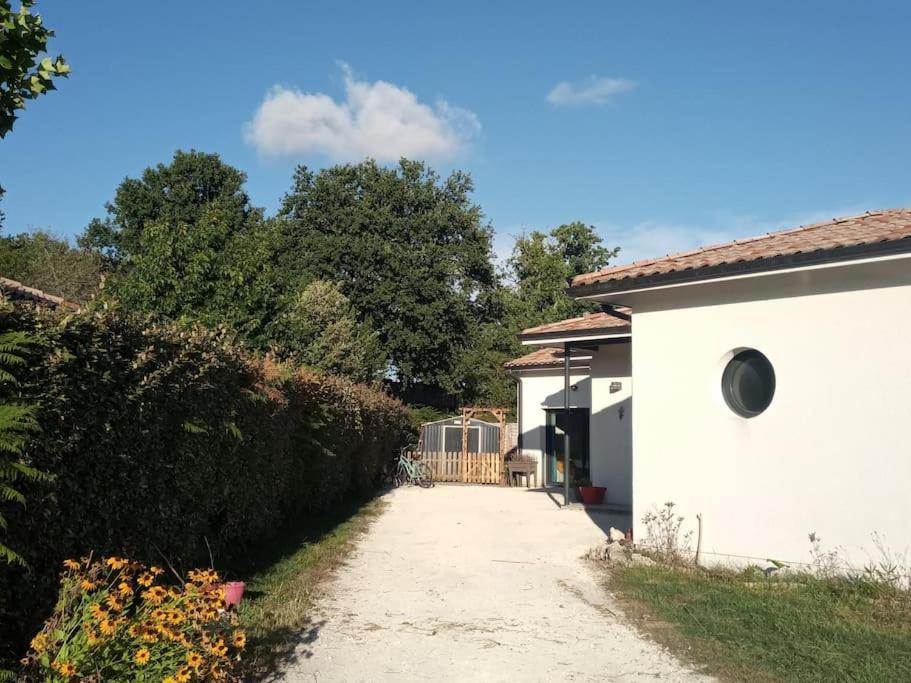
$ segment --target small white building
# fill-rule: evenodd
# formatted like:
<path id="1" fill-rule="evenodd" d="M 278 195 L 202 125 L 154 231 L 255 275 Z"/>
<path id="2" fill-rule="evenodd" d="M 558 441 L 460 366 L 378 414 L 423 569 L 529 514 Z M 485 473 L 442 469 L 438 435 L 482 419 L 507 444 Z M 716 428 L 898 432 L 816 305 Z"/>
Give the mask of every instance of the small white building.
<path id="1" fill-rule="evenodd" d="M 628 313 L 621 311 L 614 314 L 598 313 L 525 330 L 520 337 L 524 345 L 542 347 L 505 365 L 517 380 L 519 451 L 538 460 L 538 480 L 551 487 L 564 488 L 578 480 L 591 478 L 592 484 L 608 488 L 604 503 L 613 508 L 628 510 L 632 503 L 632 449 L 630 323 Z M 565 438 L 568 432 L 570 478 L 563 477 L 566 467 Z M 564 409 L 566 395 L 570 407 L 569 416 Z"/>
<path id="2" fill-rule="evenodd" d="M 572 384 L 578 385 L 579 406 L 588 401 L 592 482 L 608 486 L 608 499 L 622 500 L 623 481 L 629 480 L 636 535 L 642 538 L 642 515 L 671 500 L 692 529 L 697 512 L 703 514 L 705 559 L 808 561 L 810 532 L 817 532 L 827 548 L 841 547 L 856 565 L 877 554 L 870 536 L 878 533 L 883 545 L 900 555 L 911 548 L 911 444 L 911 210 L 888 210 L 856 216 L 604 270 L 575 278 L 568 293 L 607 307 L 630 307 L 634 324 L 628 346 L 599 337 L 577 347 L 581 333 L 541 340 L 544 344 L 569 344 Z M 519 411 L 524 450 L 547 457 L 547 447 L 535 433 L 547 425 L 547 401 L 562 408 L 562 397 L 552 397 L 560 383 L 557 354 L 551 350 L 552 363 L 536 371 L 526 357 L 512 364 L 519 381 Z M 629 373 L 636 388 L 632 396 L 631 461 L 624 458 L 630 437 L 608 416 L 620 408 L 610 391 L 612 381 L 620 381 L 626 401 L 630 398 Z M 531 343 L 535 331 L 528 330 L 522 340 Z"/>

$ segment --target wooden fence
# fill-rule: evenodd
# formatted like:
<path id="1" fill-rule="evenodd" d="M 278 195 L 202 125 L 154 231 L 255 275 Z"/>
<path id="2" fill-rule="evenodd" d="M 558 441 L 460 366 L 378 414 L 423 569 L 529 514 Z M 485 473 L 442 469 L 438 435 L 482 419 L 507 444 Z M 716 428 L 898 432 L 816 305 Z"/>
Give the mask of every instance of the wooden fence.
<path id="1" fill-rule="evenodd" d="M 434 481 L 443 482 L 457 482 L 491 484 L 501 484 L 504 469 L 503 456 L 498 453 L 469 453 L 464 456 L 459 452 L 433 452 L 435 453 L 412 454 L 412 456 L 418 456 L 427 463 L 433 474 Z"/>

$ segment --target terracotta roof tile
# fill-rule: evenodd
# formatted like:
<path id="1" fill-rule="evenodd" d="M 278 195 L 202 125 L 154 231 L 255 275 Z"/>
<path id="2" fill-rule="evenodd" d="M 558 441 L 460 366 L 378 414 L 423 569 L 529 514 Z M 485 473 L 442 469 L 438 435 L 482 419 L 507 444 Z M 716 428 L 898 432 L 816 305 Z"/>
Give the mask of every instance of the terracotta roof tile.
<path id="1" fill-rule="evenodd" d="M 630 322 L 604 312 L 597 312 L 578 317 L 525 329 L 520 336 L 565 333 L 575 333 L 607 329 L 613 333 L 618 334 L 628 330 Z M 620 313 L 630 314 L 630 308 L 619 308 Z"/>
<path id="2" fill-rule="evenodd" d="M 759 236 L 652 259 L 644 260 L 575 277 L 572 282 L 573 287 L 712 267 L 745 262 L 757 262 L 778 257 L 834 250 L 843 248 L 906 240 L 911 249 L 911 209 L 891 209 L 872 212 Z"/>
<path id="3" fill-rule="evenodd" d="M 27 286 L 17 281 L 11 279 L 0 277 L 0 293 L 9 298 L 15 300 L 25 300 L 34 302 L 39 304 L 67 308 L 74 310 L 78 310 L 80 308 L 79 304 L 65 300 L 64 298 L 49 294 L 41 290 Z"/>
<path id="4" fill-rule="evenodd" d="M 564 361 L 564 354 L 562 349 L 543 347 L 521 357 L 507 362 L 503 365 L 508 369 L 516 369 L 542 367 L 555 367 L 562 366 Z M 576 367 L 584 361 L 573 361 L 573 366 Z"/>

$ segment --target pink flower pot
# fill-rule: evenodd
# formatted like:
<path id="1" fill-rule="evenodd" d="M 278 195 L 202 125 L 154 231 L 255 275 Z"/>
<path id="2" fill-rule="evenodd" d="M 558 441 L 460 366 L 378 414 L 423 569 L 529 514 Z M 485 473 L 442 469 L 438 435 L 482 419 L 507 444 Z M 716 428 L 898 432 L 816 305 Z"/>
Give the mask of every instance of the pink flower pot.
<path id="1" fill-rule="evenodd" d="M 583 504 L 588 505 L 597 505 L 602 503 L 607 490 L 605 487 L 587 486 L 580 486 L 578 488 Z"/>
<path id="2" fill-rule="evenodd" d="M 241 581 L 236 581 L 234 582 L 226 582 L 223 586 L 226 604 L 237 606 L 240 604 L 245 588 L 245 583 Z"/>

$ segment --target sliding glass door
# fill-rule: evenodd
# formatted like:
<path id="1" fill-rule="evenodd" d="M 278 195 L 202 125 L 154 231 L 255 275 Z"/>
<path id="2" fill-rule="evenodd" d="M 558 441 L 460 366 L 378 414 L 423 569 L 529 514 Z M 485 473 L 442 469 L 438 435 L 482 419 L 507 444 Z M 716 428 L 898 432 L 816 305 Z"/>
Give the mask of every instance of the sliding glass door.
<path id="1" fill-rule="evenodd" d="M 570 484 L 575 480 L 589 477 L 589 438 L 590 410 L 586 408 L 571 408 L 567 419 L 566 411 L 562 409 L 550 409 L 546 411 L 545 476 L 547 486 L 563 485 L 565 472 L 564 450 L 565 442 L 563 434 L 568 432 L 570 437 Z"/>

